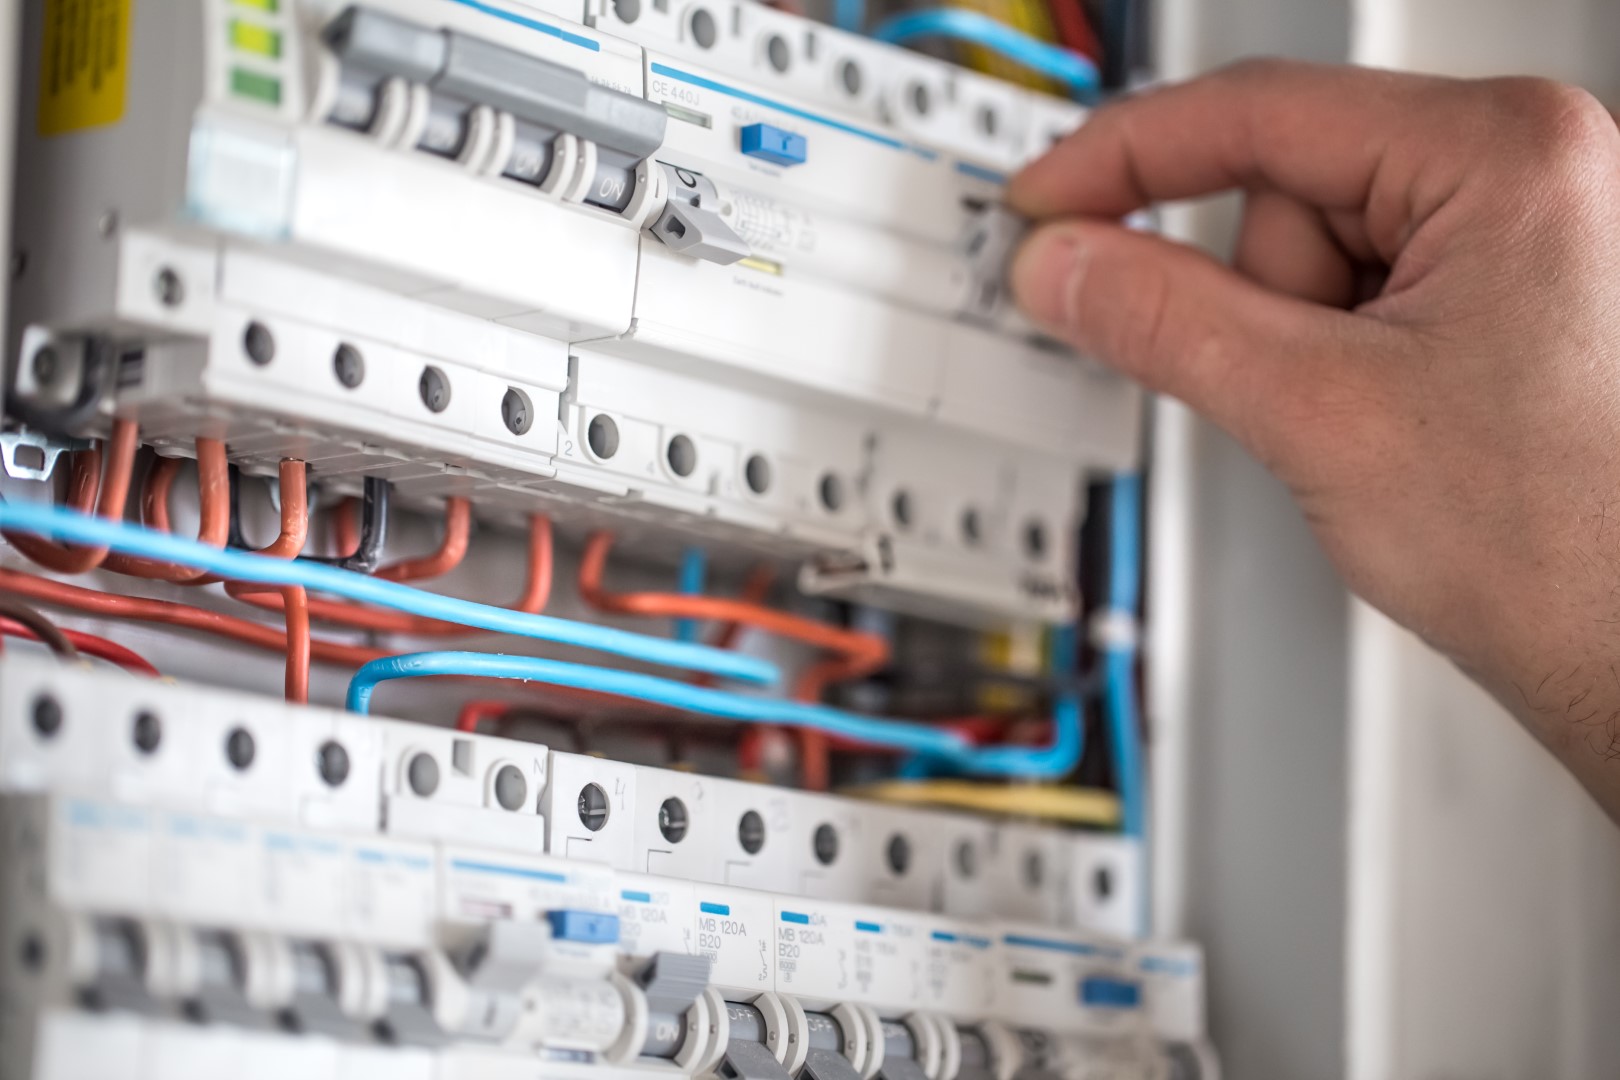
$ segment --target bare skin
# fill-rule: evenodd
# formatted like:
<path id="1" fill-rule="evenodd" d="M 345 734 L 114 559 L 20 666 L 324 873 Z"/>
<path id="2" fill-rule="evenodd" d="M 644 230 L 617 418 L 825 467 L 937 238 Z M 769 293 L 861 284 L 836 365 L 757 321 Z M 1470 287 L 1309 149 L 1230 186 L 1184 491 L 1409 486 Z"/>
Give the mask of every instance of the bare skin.
<path id="1" fill-rule="evenodd" d="M 1325 550 L 1355 592 L 1441 650 L 1510 709 L 1620 822 L 1620 128 L 1591 95 L 1557 83 L 1527 79 L 1464 81 L 1266 61 L 1245 64 L 1110 106 L 1011 183 L 1012 205 L 1041 223 L 1014 261 L 1013 288 L 1026 312 L 1053 333 L 1155 390 L 1180 399 L 1232 434 L 1288 485 Z M 1116 224 L 1121 215 L 1153 203 L 1231 190 L 1246 192 L 1245 217 L 1232 266 Z"/>

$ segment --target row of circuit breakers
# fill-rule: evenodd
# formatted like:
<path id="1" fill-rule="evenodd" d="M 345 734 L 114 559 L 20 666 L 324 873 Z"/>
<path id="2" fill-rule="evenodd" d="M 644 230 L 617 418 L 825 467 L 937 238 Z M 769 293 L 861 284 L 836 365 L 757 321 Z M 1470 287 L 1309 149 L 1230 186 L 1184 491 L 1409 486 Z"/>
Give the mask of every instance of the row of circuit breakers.
<path id="1" fill-rule="evenodd" d="M 129 676 L 17 655 L 0 660 L 0 890 L 0 1039 L 8 1078 L 186 1078 L 716 1077 L 728 1080 L 1114 1080 L 1217 1075 L 1204 1035 L 1201 955 L 1193 945 L 1131 942 L 1115 933 L 1141 899 L 1134 846 L 1120 839 L 803 793 L 551 751 L 528 743 L 152 681 L 132 693 Z"/>
<path id="2" fill-rule="evenodd" d="M 84 438 L 105 433 L 111 414 L 139 421 L 144 442 L 186 456 L 199 435 L 223 440 L 248 476 L 273 477 L 280 458 L 300 457 L 329 491 L 358 492 L 363 477 L 386 478 L 407 504 L 467 495 L 485 521 L 515 523 L 535 511 L 718 542 L 799 563 L 800 588 L 971 625 L 1075 617 L 1074 538 L 1087 476 L 1132 467 L 1139 449 L 1139 393 L 1038 335 L 1011 310 L 1000 283 L 1021 226 L 997 206 L 1005 177 L 1084 119 L 1079 107 L 749 2 L 462 0 L 196 0 L 108 5 L 127 32 L 96 39 L 96 21 L 47 18 L 52 5 L 26 3 L 11 410 Z M 65 107 L 72 93 L 107 106 Z"/>

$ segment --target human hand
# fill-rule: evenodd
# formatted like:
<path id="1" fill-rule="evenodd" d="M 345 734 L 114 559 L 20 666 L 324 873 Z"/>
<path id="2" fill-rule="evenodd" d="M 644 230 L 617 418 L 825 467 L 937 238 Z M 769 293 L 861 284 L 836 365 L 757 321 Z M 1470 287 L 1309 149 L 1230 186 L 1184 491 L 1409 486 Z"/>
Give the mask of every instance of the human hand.
<path id="1" fill-rule="evenodd" d="M 1620 821 L 1620 133 L 1602 105 L 1580 90 L 1537 79 L 1465 81 L 1267 61 L 1246 64 L 1112 105 L 1010 183 L 1011 205 L 1041 223 L 1015 259 L 1011 283 L 1022 308 L 1048 331 L 1155 390 L 1179 398 L 1231 433 L 1289 486 L 1318 538 L 1354 591 L 1448 655 L 1516 714 Z M 1116 224 L 1121 215 L 1153 203 L 1230 190 L 1246 192 L 1244 223 L 1230 269 L 1196 251 Z"/>

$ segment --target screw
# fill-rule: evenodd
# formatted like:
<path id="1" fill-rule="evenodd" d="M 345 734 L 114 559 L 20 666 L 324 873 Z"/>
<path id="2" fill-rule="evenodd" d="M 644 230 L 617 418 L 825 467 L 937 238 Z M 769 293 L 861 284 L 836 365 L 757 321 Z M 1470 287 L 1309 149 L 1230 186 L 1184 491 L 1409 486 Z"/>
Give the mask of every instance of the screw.
<path id="1" fill-rule="evenodd" d="M 64 721 L 64 714 L 59 702 L 50 694 L 42 694 L 34 700 L 32 712 L 32 722 L 37 733 L 44 738 L 54 737 L 60 730 Z"/>
<path id="2" fill-rule="evenodd" d="M 317 752 L 317 766 L 320 777 L 328 786 L 337 787 L 344 783 L 350 771 L 350 759 L 344 747 L 334 740 L 328 740 L 321 745 Z"/>
<path id="3" fill-rule="evenodd" d="M 138 750 L 144 754 L 151 754 L 159 747 L 162 735 L 162 726 L 160 718 L 149 710 L 142 710 L 135 718 L 132 730 L 133 743 Z"/>
<path id="4" fill-rule="evenodd" d="M 364 361 L 360 351 L 350 344 L 345 343 L 338 346 L 333 358 L 334 372 L 338 380 L 344 387 L 352 389 L 358 387 L 364 379 Z"/>
<path id="5" fill-rule="evenodd" d="M 43 387 L 48 387 L 54 383 L 60 374 L 61 369 L 60 356 L 55 347 L 47 345 L 35 352 L 31 362 L 31 372 L 36 383 Z"/>
<path id="6" fill-rule="evenodd" d="M 251 362 L 259 366 L 269 365 L 275 357 L 276 346 L 273 334 L 261 323 L 256 321 L 249 324 L 244 332 L 243 347 Z"/>
<path id="7" fill-rule="evenodd" d="M 532 414 L 527 396 L 515 388 L 509 388 L 503 397 L 501 409 L 503 421 L 510 432 L 516 435 L 522 435 L 528 432 L 532 425 Z"/>
<path id="8" fill-rule="evenodd" d="M 437 789 L 440 779 L 440 771 L 436 760 L 429 753 L 419 752 L 413 756 L 407 767 L 407 782 L 413 792 L 420 797 L 425 798 L 432 796 Z"/>
<path id="9" fill-rule="evenodd" d="M 436 367 L 430 366 L 424 368 L 419 380 L 419 394 L 423 403 L 431 412 L 438 413 L 443 412 L 450 403 L 451 391 L 449 383 L 443 372 Z"/>
<path id="10" fill-rule="evenodd" d="M 515 766 L 509 764 L 502 766 L 496 775 L 493 787 L 496 802 L 505 810 L 516 811 L 522 808 L 527 798 L 527 783 L 523 772 Z"/>
<path id="11" fill-rule="evenodd" d="M 154 278 L 154 292 L 161 305 L 172 308 L 178 306 L 184 298 L 184 291 L 180 276 L 171 268 L 163 267 Z"/>
<path id="12" fill-rule="evenodd" d="M 239 771 L 244 771 L 251 766 L 255 756 L 256 748 L 253 736 L 245 728 L 237 727 L 228 734 L 225 745 L 226 757 L 230 764 Z"/>

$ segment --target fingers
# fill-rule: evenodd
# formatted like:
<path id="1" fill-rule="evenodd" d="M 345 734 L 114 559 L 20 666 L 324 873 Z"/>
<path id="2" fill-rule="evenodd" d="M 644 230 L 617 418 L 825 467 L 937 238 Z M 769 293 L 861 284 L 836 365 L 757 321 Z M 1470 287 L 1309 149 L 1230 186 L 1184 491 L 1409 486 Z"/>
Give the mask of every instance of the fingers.
<path id="1" fill-rule="evenodd" d="M 1242 224 L 1232 262 L 1235 269 L 1254 282 L 1284 294 L 1339 308 L 1351 308 L 1357 300 L 1357 267 L 1331 231 L 1322 212 L 1291 197 L 1267 188 L 1248 193 Z"/>
<path id="2" fill-rule="evenodd" d="M 1012 269 L 1013 293 L 1031 318 L 1068 343 L 1153 389 L 1179 398 L 1249 445 L 1264 460 L 1276 460 L 1282 440 L 1291 436 L 1276 425 L 1306 413 L 1315 380 L 1307 373 L 1338 364 L 1337 381 L 1353 377 L 1355 358 L 1366 346 L 1352 339 L 1359 319 L 1270 292 L 1195 250 L 1109 223 L 1074 221 L 1039 228 L 1019 252 Z"/>
<path id="3" fill-rule="evenodd" d="M 1372 70 L 1268 61 L 1245 63 L 1190 82 L 1161 88 L 1098 110 L 1084 126 L 1014 178 L 1008 189 L 1009 202 L 1022 213 L 1035 218 L 1080 215 L 1116 218 L 1155 202 L 1195 197 L 1237 187 L 1270 187 L 1312 206 L 1328 209 L 1363 208 L 1394 140 L 1405 138 L 1420 123 L 1441 132 L 1448 123 L 1451 81 Z"/>

